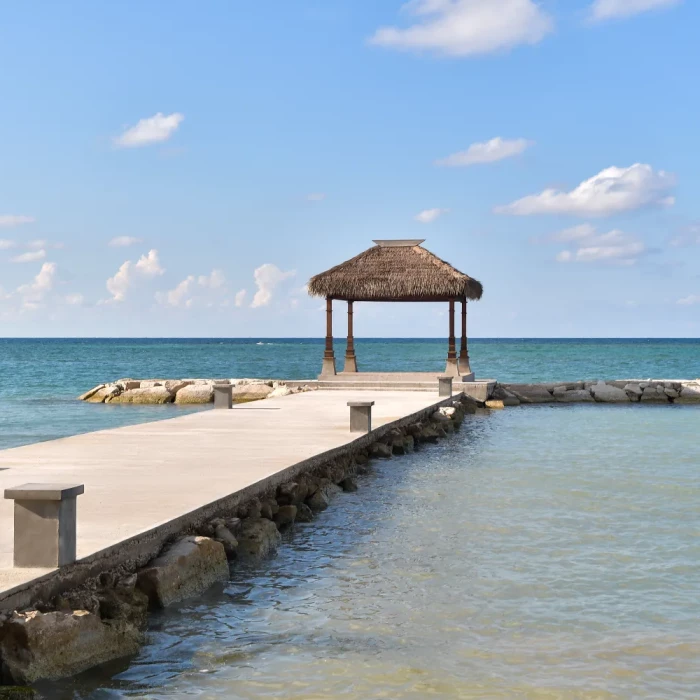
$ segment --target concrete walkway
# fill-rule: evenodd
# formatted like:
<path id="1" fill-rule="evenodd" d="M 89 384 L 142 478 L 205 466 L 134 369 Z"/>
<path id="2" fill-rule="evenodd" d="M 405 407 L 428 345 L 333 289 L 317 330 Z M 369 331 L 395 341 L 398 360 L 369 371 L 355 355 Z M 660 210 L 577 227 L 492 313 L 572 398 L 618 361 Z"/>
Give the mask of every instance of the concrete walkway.
<path id="1" fill-rule="evenodd" d="M 349 433 L 349 400 L 374 400 L 373 427 L 389 423 L 439 403 L 437 392 L 383 391 L 374 395 L 366 391 L 318 391 L 235 406 L 233 410 L 212 410 L 161 421 L 91 433 L 0 451 L 0 489 L 32 482 L 84 483 L 86 493 L 78 498 L 77 557 L 86 557 L 256 483 L 306 459 L 354 441 L 358 436 Z M 0 500 L 0 594 L 29 581 L 51 570 L 12 569 L 13 525 L 13 501 Z"/>

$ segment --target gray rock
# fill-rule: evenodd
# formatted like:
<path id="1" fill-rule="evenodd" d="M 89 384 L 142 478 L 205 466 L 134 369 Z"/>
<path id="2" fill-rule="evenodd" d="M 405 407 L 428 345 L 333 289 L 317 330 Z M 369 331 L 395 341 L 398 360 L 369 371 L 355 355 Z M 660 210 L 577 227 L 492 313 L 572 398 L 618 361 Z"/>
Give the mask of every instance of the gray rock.
<path id="1" fill-rule="evenodd" d="M 314 517 L 312 510 L 307 505 L 302 503 L 297 506 L 297 510 L 296 519 L 297 522 L 307 523 L 312 521 Z"/>
<path id="2" fill-rule="evenodd" d="M 648 385 L 643 391 L 641 398 L 641 402 L 646 402 L 669 403 L 669 398 L 665 394 L 663 386 L 659 387 L 661 391 L 658 391 L 656 386 Z"/>
<path id="3" fill-rule="evenodd" d="M 371 445 L 370 450 L 370 456 L 373 458 L 386 459 L 391 458 L 393 452 L 393 448 L 385 443 L 378 442 Z"/>
<path id="4" fill-rule="evenodd" d="M 118 620 L 101 621 L 98 616 L 87 611 L 79 610 L 71 612 L 58 611 L 45 613 L 34 611 L 23 613 L 15 613 L 4 626 L 0 646 L 5 674 L 16 684 L 33 683 L 40 680 L 56 680 L 77 674 L 87 669 L 111 660 L 136 653 L 143 641 L 143 634 L 138 628 L 129 622 Z"/>
<path id="5" fill-rule="evenodd" d="M 280 507 L 274 517 L 274 521 L 278 528 L 282 529 L 293 524 L 297 516 L 298 509 L 296 505 L 285 505 Z"/>
<path id="6" fill-rule="evenodd" d="M 112 403 L 137 404 L 164 404 L 173 402 L 173 394 L 163 386 L 158 387 L 131 389 L 108 399 L 107 402 Z"/>
<path id="7" fill-rule="evenodd" d="M 676 403 L 700 403 L 700 382 L 683 382 L 680 384 L 681 389 L 679 397 L 676 401 Z"/>
<path id="8" fill-rule="evenodd" d="M 222 523 L 216 526 L 214 533 L 214 539 L 223 545 L 228 560 L 236 558 L 239 544 L 236 538 L 226 525 Z"/>
<path id="9" fill-rule="evenodd" d="M 221 543 L 207 537 L 189 536 L 177 541 L 138 573 L 137 585 L 148 597 L 152 606 L 163 607 L 195 595 L 205 590 L 218 581 L 227 579 L 229 575 L 228 563 L 224 547 Z"/>
<path id="10" fill-rule="evenodd" d="M 178 404 L 190 405 L 205 404 L 213 402 L 213 384 L 185 384 L 175 395 L 175 403 Z"/>
<path id="11" fill-rule="evenodd" d="M 639 401 L 643 393 L 643 389 L 641 389 L 639 384 L 628 383 L 624 386 L 624 390 L 626 394 L 631 401 Z"/>
<path id="12" fill-rule="evenodd" d="M 521 403 L 529 404 L 542 403 L 550 403 L 554 401 L 553 397 L 549 390 L 544 385 L 534 384 L 511 384 L 506 386 L 507 391 L 514 395 Z"/>
<path id="13" fill-rule="evenodd" d="M 625 391 L 616 387 L 607 384 L 603 382 L 598 382 L 590 390 L 595 400 L 604 403 L 628 403 L 630 399 Z"/>
<path id="14" fill-rule="evenodd" d="M 239 558 L 248 559 L 256 559 L 263 558 L 275 552 L 281 541 L 281 537 L 275 524 L 271 521 L 263 518 L 257 519 L 245 519 L 242 523 L 238 536 L 239 547 L 238 548 L 238 554 Z"/>
<path id="15" fill-rule="evenodd" d="M 584 389 L 578 390 L 565 390 L 562 392 L 555 392 L 554 396 L 557 402 L 566 403 L 593 402 L 594 400 L 590 392 Z"/>
<path id="16" fill-rule="evenodd" d="M 277 491 L 277 502 L 281 505 L 289 505 L 302 503 L 308 495 L 308 488 L 306 482 L 300 480 L 297 482 L 288 482 L 280 486 Z"/>
<path id="17" fill-rule="evenodd" d="M 358 489 L 357 480 L 353 477 L 346 477 L 340 484 L 341 488 L 346 492 L 356 492 Z"/>

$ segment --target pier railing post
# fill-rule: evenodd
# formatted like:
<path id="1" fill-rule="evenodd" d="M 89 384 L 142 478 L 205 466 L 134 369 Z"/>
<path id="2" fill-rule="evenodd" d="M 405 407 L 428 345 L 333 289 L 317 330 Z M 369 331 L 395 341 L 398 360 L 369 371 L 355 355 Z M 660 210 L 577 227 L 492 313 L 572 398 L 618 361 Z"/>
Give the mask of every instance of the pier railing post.
<path id="1" fill-rule="evenodd" d="M 229 384 L 216 384 L 213 386 L 214 398 L 214 409 L 232 409 L 232 397 L 233 387 Z"/>
<path id="2" fill-rule="evenodd" d="M 438 381 L 439 397 L 451 397 L 453 393 L 453 376 L 439 376 Z"/>
<path id="3" fill-rule="evenodd" d="M 371 432 L 371 411 L 375 401 L 359 401 L 355 402 L 348 402 L 347 404 L 350 408 L 350 433 L 367 433 Z"/>
<path id="4" fill-rule="evenodd" d="M 73 563 L 76 559 L 76 535 L 77 515 L 76 502 L 77 496 L 84 493 L 84 484 L 63 484 L 29 483 L 17 487 L 5 489 L 4 498 L 14 500 L 14 566 L 20 568 L 54 568 Z"/>

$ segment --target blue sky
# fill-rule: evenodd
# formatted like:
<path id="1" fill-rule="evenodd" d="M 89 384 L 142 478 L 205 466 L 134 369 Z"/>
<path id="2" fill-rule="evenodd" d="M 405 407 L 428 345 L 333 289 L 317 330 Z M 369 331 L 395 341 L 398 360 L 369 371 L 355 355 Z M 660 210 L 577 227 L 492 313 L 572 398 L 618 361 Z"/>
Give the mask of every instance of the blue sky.
<path id="1" fill-rule="evenodd" d="M 321 336 L 324 322 L 320 301 L 304 294 L 307 278 L 366 249 L 374 238 L 425 238 L 428 248 L 485 284 L 484 299 L 470 305 L 470 333 L 482 337 L 569 336 L 700 336 L 700 175 L 697 125 L 700 5 L 692 0 L 386 0 L 287 0 L 260 2 L 27 2 L 0 6 L 0 284 L 0 336 Z M 446 329 L 445 309 L 432 305 L 357 305 L 356 332 L 358 336 L 441 336 Z M 336 334 L 343 335 L 343 310 L 339 303 Z"/>

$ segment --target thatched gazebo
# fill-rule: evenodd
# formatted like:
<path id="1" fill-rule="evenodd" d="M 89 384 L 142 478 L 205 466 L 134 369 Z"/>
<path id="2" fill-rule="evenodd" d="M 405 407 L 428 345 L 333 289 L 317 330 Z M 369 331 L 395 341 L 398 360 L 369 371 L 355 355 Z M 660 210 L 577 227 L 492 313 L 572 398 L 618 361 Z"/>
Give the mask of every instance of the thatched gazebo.
<path id="1" fill-rule="evenodd" d="M 467 341 L 467 300 L 480 300 L 483 292 L 481 283 L 456 269 L 423 247 L 423 240 L 374 240 L 375 245 L 353 258 L 313 277 L 308 284 L 309 295 L 326 298 L 327 332 L 321 377 L 336 374 L 332 327 L 332 300 L 343 300 L 348 302 L 348 331 L 344 373 L 358 373 L 354 347 L 353 326 L 353 303 L 357 301 L 368 302 L 449 302 L 449 335 L 446 374 L 468 380 L 473 379 L 469 361 Z M 457 357 L 455 342 L 455 304 L 461 302 L 462 320 L 460 353 Z"/>

